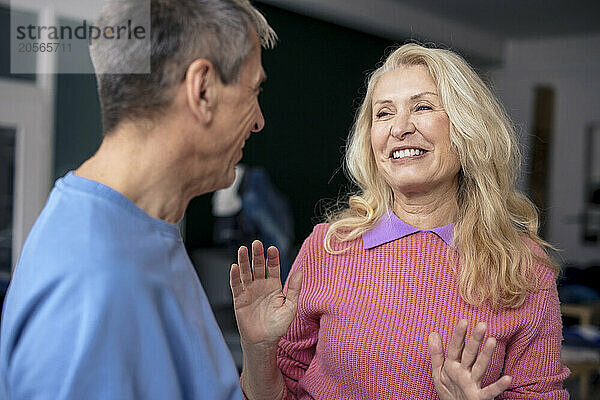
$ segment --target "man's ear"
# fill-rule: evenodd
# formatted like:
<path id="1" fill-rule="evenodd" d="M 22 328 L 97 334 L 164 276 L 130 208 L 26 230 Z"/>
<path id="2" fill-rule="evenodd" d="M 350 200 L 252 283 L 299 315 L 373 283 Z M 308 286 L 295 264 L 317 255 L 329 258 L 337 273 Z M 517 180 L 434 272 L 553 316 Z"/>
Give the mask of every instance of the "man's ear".
<path id="1" fill-rule="evenodd" d="M 190 110 L 194 116 L 204 123 L 208 123 L 212 120 L 217 98 L 219 79 L 213 64 L 208 59 L 197 59 L 190 64 L 187 70 L 184 82 L 186 87 L 187 103 Z"/>

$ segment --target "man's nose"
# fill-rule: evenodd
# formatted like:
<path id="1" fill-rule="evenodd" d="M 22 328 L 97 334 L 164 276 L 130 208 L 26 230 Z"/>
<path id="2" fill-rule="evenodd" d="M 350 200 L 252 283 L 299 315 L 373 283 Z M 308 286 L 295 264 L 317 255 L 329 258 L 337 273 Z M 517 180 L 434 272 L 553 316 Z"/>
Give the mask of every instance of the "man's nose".
<path id="1" fill-rule="evenodd" d="M 257 132 L 261 131 L 264 127 L 265 123 L 264 117 L 260 108 L 261 107 L 259 107 L 256 120 L 252 128 L 252 132 L 256 133 Z"/>

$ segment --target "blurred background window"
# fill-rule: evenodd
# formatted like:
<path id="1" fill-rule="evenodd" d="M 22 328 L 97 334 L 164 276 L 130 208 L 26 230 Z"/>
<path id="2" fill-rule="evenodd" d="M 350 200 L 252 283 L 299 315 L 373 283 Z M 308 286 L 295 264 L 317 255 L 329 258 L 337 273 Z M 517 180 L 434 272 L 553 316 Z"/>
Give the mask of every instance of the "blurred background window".
<path id="1" fill-rule="evenodd" d="M 16 131 L 10 128 L 0 127 L 0 277 L 3 280 L 10 276 L 12 261 L 12 224 L 14 191 L 15 141 Z"/>

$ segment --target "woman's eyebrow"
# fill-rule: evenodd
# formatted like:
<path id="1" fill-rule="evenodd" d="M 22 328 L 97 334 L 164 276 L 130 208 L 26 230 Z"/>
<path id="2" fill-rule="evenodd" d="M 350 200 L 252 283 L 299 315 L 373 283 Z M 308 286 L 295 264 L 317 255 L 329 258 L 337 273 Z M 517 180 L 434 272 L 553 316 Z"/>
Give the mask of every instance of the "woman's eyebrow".
<path id="1" fill-rule="evenodd" d="M 390 103 L 392 103 L 392 100 L 386 99 L 381 99 L 383 100 L 379 100 L 374 103 L 374 105 Z"/>
<path id="2" fill-rule="evenodd" d="M 410 97 L 410 100 L 415 100 L 422 97 L 429 95 L 438 96 L 436 93 L 428 91 L 426 91 L 414 95 Z"/>
<path id="3" fill-rule="evenodd" d="M 409 101 L 413 101 L 422 97 L 424 97 L 428 95 L 438 96 L 437 93 L 432 92 L 428 91 L 426 91 L 413 95 L 409 98 Z M 382 100 L 377 100 L 373 105 L 385 104 L 389 103 L 393 103 L 393 101 L 389 99 L 380 99 Z"/>

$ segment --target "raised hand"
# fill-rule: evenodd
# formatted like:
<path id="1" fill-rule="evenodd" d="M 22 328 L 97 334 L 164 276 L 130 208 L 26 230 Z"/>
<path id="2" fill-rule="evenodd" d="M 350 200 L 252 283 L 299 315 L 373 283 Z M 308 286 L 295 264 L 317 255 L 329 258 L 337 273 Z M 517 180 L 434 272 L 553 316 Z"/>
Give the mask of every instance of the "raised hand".
<path id="1" fill-rule="evenodd" d="M 262 243 L 257 240 L 252 243 L 252 265 L 251 267 L 247 248 L 242 246 L 238 251 L 238 263 L 232 265 L 230 272 L 230 284 L 233 295 L 235 314 L 242 342 L 254 346 L 276 347 L 279 340 L 287 331 L 296 314 L 302 279 L 302 271 L 296 271 L 290 278 L 288 286 L 287 297 L 283 294 L 280 278 L 280 267 L 278 250 L 274 247 L 268 247 L 266 254 L 266 262 Z"/>
<path id="2" fill-rule="evenodd" d="M 504 376 L 495 382 L 481 389 L 482 380 L 489 365 L 496 343 L 495 338 L 488 338 L 480 354 L 477 354 L 488 326 L 484 322 L 478 323 L 465 346 L 465 339 L 468 324 L 468 320 L 461 320 L 457 325 L 449 343 L 447 356 L 444 360 L 443 345 L 439 335 L 433 332 L 429 337 L 429 349 L 432 365 L 432 372 L 435 388 L 441 400 L 486 400 L 493 399 L 507 389 L 513 379 L 509 376 Z"/>

